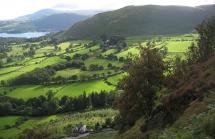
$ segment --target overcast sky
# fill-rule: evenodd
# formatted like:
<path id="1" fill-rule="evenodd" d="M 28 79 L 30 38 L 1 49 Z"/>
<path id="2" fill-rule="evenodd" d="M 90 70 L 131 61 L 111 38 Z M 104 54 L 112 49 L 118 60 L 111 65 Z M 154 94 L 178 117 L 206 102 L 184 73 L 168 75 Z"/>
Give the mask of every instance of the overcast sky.
<path id="1" fill-rule="evenodd" d="M 178 5 L 191 6 L 195 6 L 209 4 L 214 4 L 215 0 L 0 0 L 0 20 L 11 19 L 20 16 L 32 13 L 39 10 L 47 8 L 52 8 L 66 10 L 98 10 L 115 9 L 123 7 L 129 5 L 145 5 L 149 4 L 164 5 Z"/>

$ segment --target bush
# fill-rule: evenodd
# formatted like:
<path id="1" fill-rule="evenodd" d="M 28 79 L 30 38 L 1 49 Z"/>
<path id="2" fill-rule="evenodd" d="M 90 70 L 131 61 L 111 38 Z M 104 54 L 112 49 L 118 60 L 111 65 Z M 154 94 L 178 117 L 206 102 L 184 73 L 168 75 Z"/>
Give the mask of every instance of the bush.
<path id="1" fill-rule="evenodd" d="M 215 138 L 215 116 L 214 118 L 215 115 L 210 115 L 203 121 L 202 128 L 205 134 L 213 138 Z"/>
<path id="2" fill-rule="evenodd" d="M 53 133 L 54 132 L 50 129 L 46 128 L 37 128 L 33 129 L 28 129 L 23 132 L 22 135 L 19 136 L 19 139 L 41 139 L 50 138 Z"/>
<path id="3" fill-rule="evenodd" d="M 5 125 L 4 128 L 6 130 L 11 128 L 11 126 L 9 125 Z"/>

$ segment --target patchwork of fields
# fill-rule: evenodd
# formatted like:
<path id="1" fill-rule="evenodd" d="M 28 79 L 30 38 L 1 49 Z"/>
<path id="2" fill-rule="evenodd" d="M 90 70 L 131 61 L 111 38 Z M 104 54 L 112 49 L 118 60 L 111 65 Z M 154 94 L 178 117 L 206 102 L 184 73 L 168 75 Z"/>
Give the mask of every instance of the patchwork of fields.
<path id="1" fill-rule="evenodd" d="M 116 90 L 120 80 L 127 75 L 123 68 L 126 61 L 121 59 L 125 59 L 131 54 L 135 56 L 139 56 L 139 43 L 144 47 L 149 40 L 149 38 L 145 38 L 142 36 L 128 38 L 126 39 L 127 47 L 120 49 L 114 47 L 108 48 L 103 48 L 97 44 L 89 45 L 91 41 L 78 41 L 64 42 L 57 45 L 43 44 L 40 42 L 36 43 L 18 44 L 11 44 L 11 50 L 6 53 L 11 59 L 4 59 L 4 63 L 2 68 L 0 68 L 0 94 L 3 95 L 27 100 L 30 98 L 36 97 L 47 94 L 47 92 L 52 91 L 57 98 L 61 98 L 64 96 L 76 97 L 80 95 L 84 92 L 88 95 L 93 92 L 108 91 Z M 26 129 L 42 125 L 44 126 L 51 125 L 50 127 L 56 129 L 57 134 L 64 136 L 65 134 L 63 128 L 69 124 L 75 125 L 83 122 L 89 126 L 94 126 L 97 122 L 102 123 L 105 118 L 113 117 L 118 112 L 111 109 L 103 109 L 89 112 L 55 115 L 43 117 L 27 117 L 22 124 L 14 125 L 24 117 L 20 116 L 10 116 L 0 117 L 0 137 L 8 138 L 11 137 L 16 137 Z M 187 35 L 173 36 L 163 36 L 150 38 L 150 40 L 155 42 L 156 47 L 167 47 L 168 53 L 168 59 L 172 60 L 177 56 L 183 57 L 184 59 L 189 46 L 196 40 L 197 36 L 194 34 L 185 34 Z M 72 61 L 83 61 L 83 65 L 80 67 L 69 67 L 61 68 L 48 78 L 50 78 L 50 84 L 35 84 L 17 85 L 9 86 L 8 84 L 15 79 L 28 73 L 30 73 L 36 69 L 43 69 L 51 66 L 68 63 Z M 98 138 L 107 134 L 97 134 L 86 138 Z M 30 55 L 30 46 L 34 46 L 34 54 Z M 116 132 L 112 132 L 108 135 L 114 136 Z"/>

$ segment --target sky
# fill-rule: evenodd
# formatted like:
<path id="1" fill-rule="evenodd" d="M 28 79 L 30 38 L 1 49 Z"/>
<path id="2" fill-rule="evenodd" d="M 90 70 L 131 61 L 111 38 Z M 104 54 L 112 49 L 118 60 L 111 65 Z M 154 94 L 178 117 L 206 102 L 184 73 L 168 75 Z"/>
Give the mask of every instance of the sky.
<path id="1" fill-rule="evenodd" d="M 192 6 L 192 7 L 200 5 L 211 4 L 215 4 L 215 0 L 0 0 L 0 20 L 6 20 L 11 19 L 38 11 L 42 9 L 46 9 L 51 8 L 62 10 L 108 10 L 117 9 L 125 6 L 132 5 L 146 5 L 150 4 L 161 5 L 175 5 Z"/>

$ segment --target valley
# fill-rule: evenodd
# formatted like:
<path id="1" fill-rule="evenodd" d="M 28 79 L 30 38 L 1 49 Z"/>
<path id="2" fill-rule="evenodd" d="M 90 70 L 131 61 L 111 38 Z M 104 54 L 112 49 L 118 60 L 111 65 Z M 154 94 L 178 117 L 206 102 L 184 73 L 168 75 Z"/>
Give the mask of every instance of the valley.
<path id="1" fill-rule="evenodd" d="M 215 127 L 215 65 L 215 11 L 214 4 L 208 1 L 203 3 L 189 2 L 178 0 L 177 4 L 169 2 L 165 4 L 153 1 L 150 5 L 134 0 L 132 5 L 123 1 L 100 1 L 96 0 L 84 1 L 37 1 L 37 2 L 21 0 L 13 5 L 14 12 L 3 12 L 8 10 L 7 3 L 0 3 L 0 28 L 0 139 L 136 139 L 214 139 Z"/>
<path id="2" fill-rule="evenodd" d="M 48 92 L 53 92 L 54 96 L 59 99 L 65 96 L 72 97 L 77 97 L 81 95 L 85 92 L 88 95 L 94 92 L 108 91 L 116 92 L 118 88 L 118 84 L 121 79 L 127 75 L 125 68 L 126 60 L 130 54 L 133 57 L 139 56 L 139 47 L 140 43 L 144 47 L 149 40 L 153 41 L 156 47 L 167 47 L 167 51 L 168 55 L 166 59 L 168 61 L 172 61 L 176 56 L 185 57 L 188 48 L 197 38 L 197 34 L 185 34 L 187 35 L 169 36 L 159 36 L 147 38 L 143 36 L 125 38 L 125 41 L 128 45 L 124 47 L 106 47 L 101 45 L 100 42 L 93 42 L 88 40 L 68 41 L 57 44 L 49 43 L 45 40 L 41 41 L 22 43 L 13 43 L 8 45 L 9 50 L 6 52 L 7 56 L 2 61 L 2 67 L 0 70 L 0 81 L 1 79 L 0 95 L 7 96 L 14 98 L 26 100 L 26 101 L 35 97 L 46 96 Z M 0 121 L 6 121 L 0 124 L 1 128 L 0 131 L 3 138 L 18 136 L 26 129 L 33 128 L 43 125 L 43 127 L 57 128 L 57 132 L 52 134 L 55 136 L 65 136 L 66 134 L 64 128 L 69 124 L 68 120 L 77 117 L 75 116 L 69 117 L 65 114 L 58 115 L 54 115 L 42 117 L 29 117 L 20 124 L 16 126 L 12 125 L 18 120 L 26 117 L 16 116 L 1 117 Z M 21 79 L 18 85 L 9 85 L 15 80 L 38 69 L 44 69 L 48 67 L 53 67 L 58 65 L 65 67 L 56 70 L 53 74 L 44 77 L 45 81 L 41 81 L 37 83 L 21 83 Z M 71 123 L 73 126 L 81 122 L 88 125 L 88 127 L 93 126 L 97 123 L 104 123 L 105 118 L 100 114 L 98 114 L 98 120 L 95 121 L 96 116 L 91 118 L 88 116 L 83 119 L 78 119 Z M 89 110 L 90 113 L 101 113 L 107 118 L 114 117 L 116 114 L 116 110 L 110 109 L 99 110 Z M 67 124 L 65 125 L 61 123 L 61 119 L 65 119 L 64 117 L 68 117 Z M 76 66 L 63 66 L 69 63 L 73 63 L 77 61 Z M 86 114 L 81 114 L 80 118 Z M 77 64 L 78 63 L 82 63 L 81 66 Z M 7 125 L 9 129 L 5 129 Z M 39 124 L 34 125 L 35 122 Z M 110 112 L 110 114 L 105 114 Z"/>

